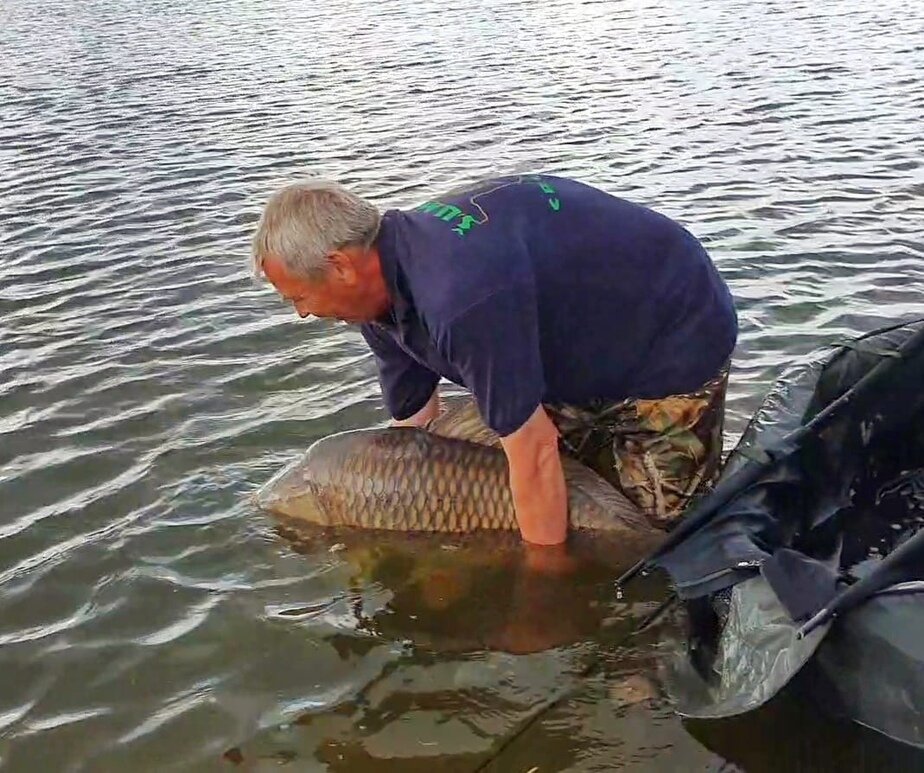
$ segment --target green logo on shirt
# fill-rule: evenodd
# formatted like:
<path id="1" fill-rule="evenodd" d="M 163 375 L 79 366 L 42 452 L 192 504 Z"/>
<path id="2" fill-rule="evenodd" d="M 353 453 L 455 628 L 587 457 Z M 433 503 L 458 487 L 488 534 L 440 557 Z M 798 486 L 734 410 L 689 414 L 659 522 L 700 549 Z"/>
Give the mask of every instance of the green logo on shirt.
<path id="1" fill-rule="evenodd" d="M 456 206 L 434 201 L 428 201 L 415 208 L 419 211 L 428 212 L 442 220 L 449 223 L 453 223 L 458 220 L 457 224 L 452 230 L 458 234 L 463 235 L 475 225 L 480 224 L 478 220 L 471 215 L 465 213 Z"/>
<path id="2" fill-rule="evenodd" d="M 561 202 L 557 195 L 554 187 L 537 175 L 525 175 L 511 181 L 506 181 L 498 184 L 492 183 L 487 183 L 485 188 L 477 189 L 471 193 L 468 200 L 474 210 L 478 210 L 478 217 L 467 213 L 457 206 L 436 201 L 428 201 L 415 207 L 416 211 L 426 212 L 431 214 L 447 223 L 454 224 L 452 231 L 463 236 L 475 226 L 487 223 L 490 219 L 490 215 L 481 204 L 479 200 L 498 190 L 518 184 L 536 184 L 547 197 L 547 201 L 551 211 L 560 212 Z"/>

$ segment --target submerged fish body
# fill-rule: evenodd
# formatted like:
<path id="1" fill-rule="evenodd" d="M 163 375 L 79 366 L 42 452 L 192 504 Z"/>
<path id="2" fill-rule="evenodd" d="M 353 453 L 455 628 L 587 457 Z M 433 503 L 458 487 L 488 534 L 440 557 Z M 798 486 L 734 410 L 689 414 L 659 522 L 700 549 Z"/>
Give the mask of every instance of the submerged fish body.
<path id="1" fill-rule="evenodd" d="M 504 453 L 500 448 L 407 427 L 345 431 L 317 440 L 300 458 L 269 480 L 256 494 L 257 505 L 271 513 L 326 527 L 351 527 L 389 531 L 462 533 L 484 530 L 515 530 L 517 526 Z M 631 513 L 620 493 L 590 468 L 563 456 L 571 529 L 650 535 L 657 533 L 640 512 Z"/>

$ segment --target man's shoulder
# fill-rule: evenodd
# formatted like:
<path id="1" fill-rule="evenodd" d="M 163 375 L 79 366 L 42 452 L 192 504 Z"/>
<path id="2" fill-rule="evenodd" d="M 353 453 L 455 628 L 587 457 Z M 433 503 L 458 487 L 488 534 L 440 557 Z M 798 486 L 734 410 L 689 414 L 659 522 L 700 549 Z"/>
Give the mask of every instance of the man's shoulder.
<path id="1" fill-rule="evenodd" d="M 489 177 L 456 186 L 441 193 L 428 196 L 411 208 L 403 211 L 407 216 L 431 223 L 441 222 L 447 225 L 445 232 L 461 237 L 482 233 L 487 230 L 498 231 L 517 227 L 517 220 L 510 216 L 516 211 L 533 215 L 557 211 L 561 205 L 561 192 L 567 190 L 571 197 L 609 197 L 603 191 L 581 182 L 560 176 L 530 173 Z"/>
<path id="2" fill-rule="evenodd" d="M 432 325 L 451 319 L 493 292 L 514 281 L 519 275 L 528 274 L 528 259 L 523 240 L 514 228 L 485 232 L 482 220 L 472 222 L 460 207 L 441 201 L 421 204 L 417 209 L 401 213 L 398 239 L 394 242 L 395 256 L 414 304 L 422 318 Z"/>

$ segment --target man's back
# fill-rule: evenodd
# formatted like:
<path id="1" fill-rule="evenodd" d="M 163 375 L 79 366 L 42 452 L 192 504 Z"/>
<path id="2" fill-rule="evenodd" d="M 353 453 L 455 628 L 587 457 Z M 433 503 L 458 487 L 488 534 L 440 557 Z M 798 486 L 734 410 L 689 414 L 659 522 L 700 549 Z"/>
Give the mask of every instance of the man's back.
<path id="1" fill-rule="evenodd" d="M 512 399 L 499 393 L 538 379 L 543 401 L 584 405 L 595 399 L 652 398 L 692 391 L 715 374 L 730 356 L 738 332 L 734 308 L 728 289 L 699 242 L 678 224 L 650 210 L 574 181 L 548 176 L 525 175 L 498 179 L 421 204 L 414 212 L 386 212 L 379 241 L 383 268 L 405 314 L 398 327 L 419 326 L 433 344 L 433 352 L 422 351 L 424 336 L 393 335 L 405 351 L 441 375 L 472 388 L 489 420 L 492 414 L 508 416 L 518 411 L 492 409 L 492 395 L 477 395 L 487 389 L 500 401 Z M 520 372 L 493 385 L 470 383 L 512 369 Z M 535 357 L 522 350 L 536 348 Z"/>

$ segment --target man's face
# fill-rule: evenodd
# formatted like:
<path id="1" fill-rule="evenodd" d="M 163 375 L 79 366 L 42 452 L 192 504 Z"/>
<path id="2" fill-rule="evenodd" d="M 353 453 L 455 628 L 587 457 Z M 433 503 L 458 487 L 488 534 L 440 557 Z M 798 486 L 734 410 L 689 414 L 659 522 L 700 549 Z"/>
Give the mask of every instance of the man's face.
<path id="1" fill-rule="evenodd" d="M 272 256 L 267 256 L 263 263 L 264 274 L 281 296 L 292 303 L 299 316 L 304 318 L 310 315 L 315 317 L 337 319 L 354 323 L 373 321 L 381 314 L 381 302 L 373 298 L 372 288 L 366 287 L 362 273 L 353 265 L 352 256 L 337 252 L 323 275 L 317 279 L 309 279 L 291 274 L 280 261 Z"/>

